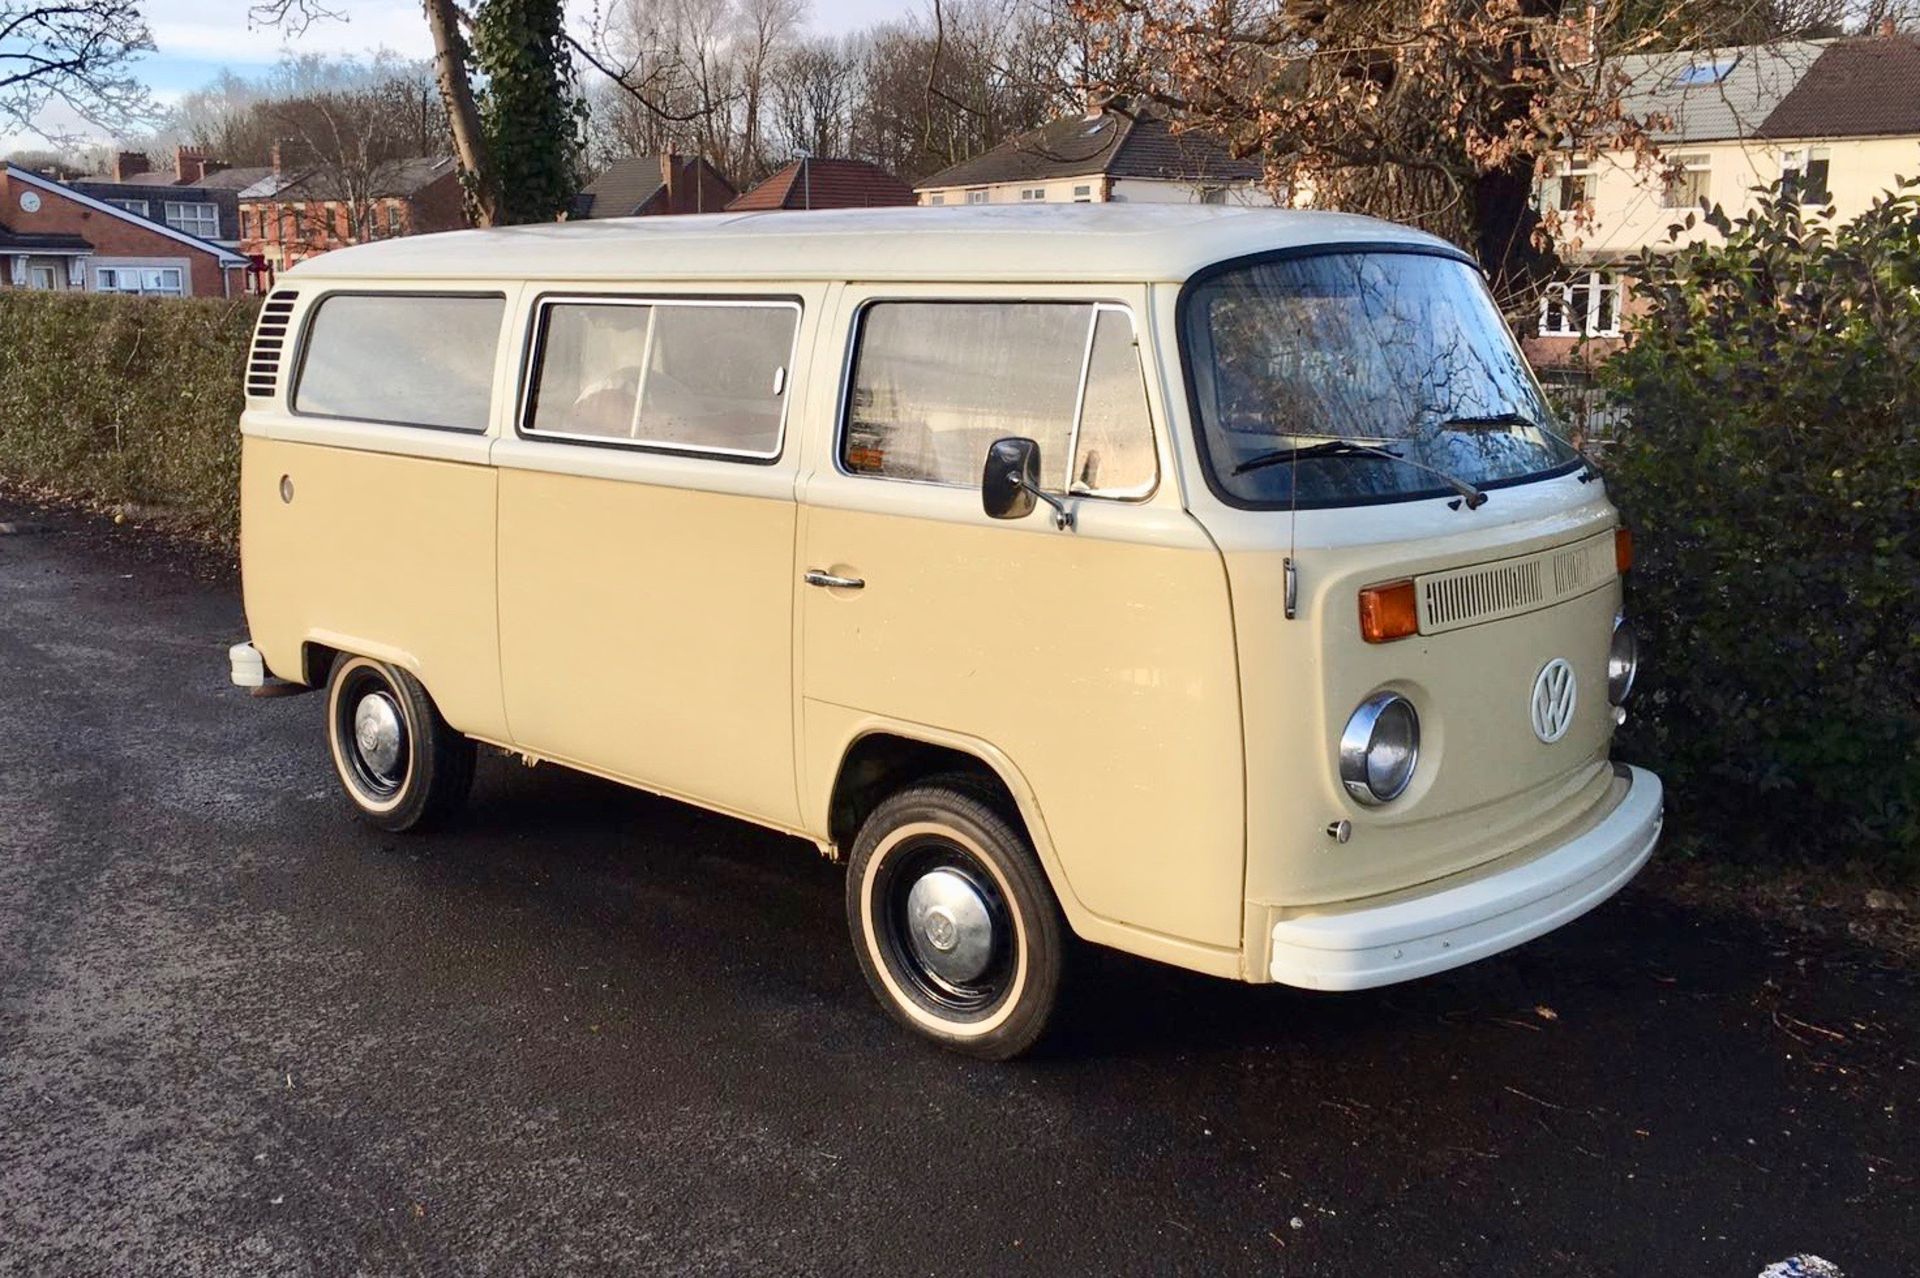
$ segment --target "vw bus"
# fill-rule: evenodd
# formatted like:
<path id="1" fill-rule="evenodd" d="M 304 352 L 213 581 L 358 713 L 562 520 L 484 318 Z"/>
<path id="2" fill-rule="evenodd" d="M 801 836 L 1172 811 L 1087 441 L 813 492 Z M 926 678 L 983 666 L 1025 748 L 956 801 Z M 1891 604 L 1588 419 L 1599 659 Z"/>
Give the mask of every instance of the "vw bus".
<path id="1" fill-rule="evenodd" d="M 1603 902 L 1645 863 L 1662 826 L 1660 781 L 1608 757 L 1637 666 L 1620 590 L 1631 549 L 1597 468 L 1564 437 L 1472 261 L 1442 241 L 1381 221 L 1303 211 L 1097 205 L 649 217 L 423 236 L 333 251 L 288 271 L 265 302 L 245 376 L 241 550 L 250 640 L 231 652 L 232 680 L 262 693 L 324 690 L 323 728 L 343 792 L 364 819 L 390 831 L 426 827 L 462 803 L 480 745 L 598 775 L 803 837 L 844 866 L 853 954 L 883 1006 L 911 1029 L 965 1053 L 1004 1059 L 1035 1043 L 1055 1006 L 1069 945 L 1100 944 L 1224 978 L 1347 991 L 1434 974 L 1520 944 Z"/>

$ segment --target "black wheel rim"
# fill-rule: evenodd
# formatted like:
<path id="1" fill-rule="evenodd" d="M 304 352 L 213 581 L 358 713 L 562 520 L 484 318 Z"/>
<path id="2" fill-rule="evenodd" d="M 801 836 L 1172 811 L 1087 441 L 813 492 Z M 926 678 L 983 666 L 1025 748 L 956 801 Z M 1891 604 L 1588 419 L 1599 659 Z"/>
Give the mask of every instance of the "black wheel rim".
<path id="1" fill-rule="evenodd" d="M 1011 993 L 1016 967 L 1015 930 L 1011 910 L 995 877 L 979 857 L 957 842 L 937 836 L 920 836 L 894 849 L 876 873 L 870 902 L 871 924 L 886 966 L 909 997 L 924 1008 L 950 1020 L 979 1020 L 993 1013 Z M 952 890 L 962 886 L 973 894 L 990 930 L 990 938 L 977 960 L 978 972 L 968 963 L 965 976 L 957 976 L 950 965 L 943 971 L 927 960 L 931 950 L 924 918 L 917 934 L 911 907 L 915 886 L 932 877 Z"/>
<path id="2" fill-rule="evenodd" d="M 335 741 L 354 789 L 374 802 L 385 802 L 400 792 L 411 767 L 411 738 L 397 691 L 385 677 L 370 667 L 360 666 L 349 672 L 344 678 L 333 708 Z M 378 747 L 363 739 L 364 720 L 363 706 L 390 717 L 398 739 L 390 754 L 382 741 Z"/>

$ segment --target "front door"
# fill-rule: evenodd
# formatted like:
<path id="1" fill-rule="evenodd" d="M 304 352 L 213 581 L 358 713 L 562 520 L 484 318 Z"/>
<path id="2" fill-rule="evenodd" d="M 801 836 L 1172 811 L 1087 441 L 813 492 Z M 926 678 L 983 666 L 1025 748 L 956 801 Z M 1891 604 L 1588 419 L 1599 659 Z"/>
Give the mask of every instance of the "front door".
<path id="1" fill-rule="evenodd" d="M 499 481 L 500 628 L 506 712 L 514 743 L 533 753 L 766 822 L 791 827 L 797 820 L 792 747 L 792 638 L 795 454 L 786 417 L 805 300 L 787 297 L 687 298 L 582 293 L 544 297 L 535 309 L 531 385 L 514 432 L 494 445 Z"/>
<path id="2" fill-rule="evenodd" d="M 812 457 L 804 487 L 803 571 L 812 575 L 801 601 L 803 753 L 814 772 L 838 758 L 848 736 L 882 725 L 979 742 L 1009 762 L 1033 794 L 1067 894 L 1101 918 L 1223 948 L 1240 945 L 1243 857 L 1238 702 L 1225 571 L 1210 541 L 1182 508 L 1154 418 L 1133 318 L 1145 308 L 1145 289 L 1092 290 L 1052 286 L 971 295 L 936 289 L 848 289 L 857 328 L 853 364 L 830 457 Z M 982 510 L 980 479 L 989 444 L 1007 435 L 1039 442 L 1042 485 L 1068 502 L 1075 523 L 1064 530 L 1044 503 L 1019 520 L 992 520 Z M 809 774 L 808 795 L 823 794 L 832 778 Z"/>

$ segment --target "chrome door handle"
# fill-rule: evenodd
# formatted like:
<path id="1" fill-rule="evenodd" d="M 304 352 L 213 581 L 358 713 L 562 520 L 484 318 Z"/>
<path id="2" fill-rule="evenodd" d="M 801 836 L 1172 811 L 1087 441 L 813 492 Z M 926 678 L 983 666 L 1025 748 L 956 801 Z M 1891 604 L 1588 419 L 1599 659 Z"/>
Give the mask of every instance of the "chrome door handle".
<path id="1" fill-rule="evenodd" d="M 820 570 L 810 570 L 805 572 L 803 579 L 807 584 L 818 587 L 848 589 L 858 590 L 864 587 L 865 583 L 863 578 L 840 576 Z"/>

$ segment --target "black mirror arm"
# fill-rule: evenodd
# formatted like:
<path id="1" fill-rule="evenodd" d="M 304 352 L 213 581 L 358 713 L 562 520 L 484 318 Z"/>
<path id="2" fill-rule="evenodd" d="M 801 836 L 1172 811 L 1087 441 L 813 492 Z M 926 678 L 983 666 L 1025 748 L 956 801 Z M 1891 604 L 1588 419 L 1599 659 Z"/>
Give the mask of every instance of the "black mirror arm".
<path id="1" fill-rule="evenodd" d="M 1031 483 L 1017 469 L 1008 471 L 1007 479 L 1014 485 L 1048 505 L 1054 511 L 1054 522 L 1057 529 L 1065 531 L 1076 527 L 1075 513 L 1063 500 Z"/>

